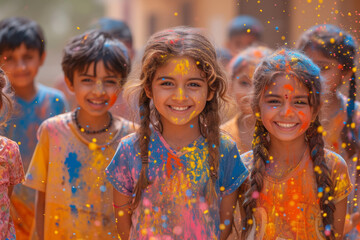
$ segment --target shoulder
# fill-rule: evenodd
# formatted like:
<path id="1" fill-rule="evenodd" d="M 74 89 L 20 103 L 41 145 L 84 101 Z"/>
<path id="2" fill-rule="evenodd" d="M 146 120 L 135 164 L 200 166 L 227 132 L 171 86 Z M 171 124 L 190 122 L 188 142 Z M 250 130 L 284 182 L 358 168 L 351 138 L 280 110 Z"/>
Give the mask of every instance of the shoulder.
<path id="1" fill-rule="evenodd" d="M 233 139 L 230 134 L 224 131 L 220 131 L 220 151 L 222 150 L 226 151 L 227 150 L 229 151 L 236 147 L 236 143 Z"/>
<path id="2" fill-rule="evenodd" d="M 226 131 L 226 132 L 231 134 L 237 126 L 236 121 L 237 123 L 237 116 L 233 118 L 228 121 L 219 127 L 223 130 Z"/>
<path id="3" fill-rule="evenodd" d="M 2 136 L 0 136 L 0 155 L 9 154 L 7 153 L 19 154 L 19 147 L 17 143 L 12 140 Z"/>
<path id="4" fill-rule="evenodd" d="M 119 123 L 119 127 L 118 128 L 121 133 L 121 135 L 125 136 L 129 134 L 134 132 L 138 127 L 136 123 L 130 121 L 118 116 L 114 116 L 114 117 L 117 121 Z"/>
<path id="5" fill-rule="evenodd" d="M 48 87 L 41 84 L 38 84 L 38 88 L 39 94 L 48 97 L 46 98 L 50 98 L 56 101 L 64 101 L 65 97 L 63 93 L 59 90 L 54 88 Z"/>
<path id="6" fill-rule="evenodd" d="M 325 160 L 330 170 L 333 171 L 336 169 L 343 169 L 347 170 L 347 165 L 344 159 L 338 154 L 330 150 L 326 149 L 324 149 L 324 154 Z"/>
<path id="7" fill-rule="evenodd" d="M 69 113 L 65 113 L 57 115 L 53 117 L 51 117 L 42 122 L 40 126 L 38 131 L 41 132 L 45 129 L 48 131 L 51 131 L 51 129 L 59 129 L 60 126 L 66 125 L 71 121 L 72 115 L 71 117 L 71 112 L 67 112 Z"/>
<path id="8" fill-rule="evenodd" d="M 122 146 L 128 148 L 134 148 L 134 145 L 137 144 L 138 140 L 138 136 L 137 133 L 132 133 L 128 135 L 122 138 L 121 137 L 120 144 Z"/>

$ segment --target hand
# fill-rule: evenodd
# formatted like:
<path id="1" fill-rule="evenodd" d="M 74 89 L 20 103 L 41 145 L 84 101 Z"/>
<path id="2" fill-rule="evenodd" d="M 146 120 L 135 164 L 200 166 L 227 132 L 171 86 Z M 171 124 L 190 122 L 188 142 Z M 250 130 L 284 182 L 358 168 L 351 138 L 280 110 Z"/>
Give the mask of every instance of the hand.
<path id="1" fill-rule="evenodd" d="M 360 212 L 356 212 L 352 214 L 351 214 L 349 219 L 346 219 L 345 222 L 344 231 L 344 235 L 348 233 L 360 223 Z"/>

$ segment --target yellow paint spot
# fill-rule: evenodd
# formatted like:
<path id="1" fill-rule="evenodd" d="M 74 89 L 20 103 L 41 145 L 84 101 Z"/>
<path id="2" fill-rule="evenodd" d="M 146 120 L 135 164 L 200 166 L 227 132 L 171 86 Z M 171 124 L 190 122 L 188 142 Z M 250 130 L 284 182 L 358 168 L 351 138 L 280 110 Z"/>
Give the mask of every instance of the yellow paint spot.
<path id="1" fill-rule="evenodd" d="M 353 67 L 352 70 L 354 73 L 358 70 L 357 69 L 356 67 Z"/>
<path id="2" fill-rule="evenodd" d="M 253 220 L 251 219 L 250 219 L 246 222 L 250 225 L 254 224 L 253 223 Z"/>
<path id="3" fill-rule="evenodd" d="M 18 145 L 21 145 L 21 142 L 19 140 Z"/>
<path id="4" fill-rule="evenodd" d="M 341 147 L 345 149 L 346 147 L 346 143 L 342 143 Z"/>
<path id="5" fill-rule="evenodd" d="M 56 99 L 57 103 L 59 100 L 57 97 Z"/>
<path id="6" fill-rule="evenodd" d="M 247 33 L 250 33 L 251 31 L 251 29 L 247 29 Z"/>
<path id="7" fill-rule="evenodd" d="M 147 234 L 147 229 L 143 228 L 142 230 L 141 228 L 141 234 L 144 236 L 148 235 Z"/>
<path id="8" fill-rule="evenodd" d="M 175 11 L 174 16 L 178 16 L 178 12 L 176 12 Z"/>
<path id="9" fill-rule="evenodd" d="M 124 214 L 124 211 L 120 210 L 118 213 L 118 214 L 121 218 Z"/>
<path id="10" fill-rule="evenodd" d="M 206 210 L 205 209 L 204 214 L 207 214 L 208 212 L 208 210 Z"/>
<path id="11" fill-rule="evenodd" d="M 97 148 L 97 144 L 93 142 L 88 144 L 88 148 L 92 151 L 95 151 Z"/>
<path id="12" fill-rule="evenodd" d="M 335 39 L 333 38 L 331 38 L 330 41 L 331 44 L 334 44 L 335 43 Z"/>
<path id="13" fill-rule="evenodd" d="M 223 191 L 221 192 L 225 191 L 225 187 L 223 186 L 221 186 L 220 189 L 220 191 Z"/>
<path id="14" fill-rule="evenodd" d="M 219 228 L 221 229 L 219 230 L 225 230 L 226 227 L 225 224 L 220 224 Z"/>
<path id="15" fill-rule="evenodd" d="M 55 229 L 54 234 L 57 235 L 58 233 L 57 229 L 56 231 Z"/>
<path id="16" fill-rule="evenodd" d="M 320 125 L 317 129 L 318 133 L 322 133 L 323 131 L 323 127 L 321 126 Z"/>
<path id="17" fill-rule="evenodd" d="M 144 211 L 144 212 L 146 215 L 150 214 L 150 211 L 147 207 Z"/>
<path id="18" fill-rule="evenodd" d="M 181 59 L 180 61 L 178 60 L 174 60 L 175 63 L 178 62 L 175 67 L 173 73 L 174 75 L 179 74 L 184 75 L 188 74 L 188 73 L 190 69 L 189 70 L 189 65 L 190 65 L 188 60 L 186 59 Z"/>

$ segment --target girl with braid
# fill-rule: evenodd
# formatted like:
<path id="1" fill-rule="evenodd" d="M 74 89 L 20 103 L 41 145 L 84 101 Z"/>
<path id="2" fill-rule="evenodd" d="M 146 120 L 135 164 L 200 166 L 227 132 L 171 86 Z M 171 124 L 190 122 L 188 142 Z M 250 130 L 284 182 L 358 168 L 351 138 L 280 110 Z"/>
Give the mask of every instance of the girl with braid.
<path id="1" fill-rule="evenodd" d="M 248 176 L 248 172 L 241 160 L 235 142 L 219 130 L 220 122 L 219 109 L 226 99 L 226 76 L 219 66 L 214 48 L 207 38 L 198 30 L 193 28 L 178 27 L 156 33 L 149 40 L 145 49 L 139 81 L 130 83 L 125 90 L 129 96 L 137 96 L 140 112 L 140 126 L 137 132 L 122 139 L 115 155 L 106 172 L 110 181 L 114 187 L 114 205 L 118 231 L 122 239 L 226 239 L 230 233 L 233 219 L 233 212 L 239 192 L 239 187 Z"/>
<path id="2" fill-rule="evenodd" d="M 240 155 L 251 171 L 249 181 L 249 186 L 242 205 L 246 216 L 242 220 L 243 227 L 242 236 L 246 239 L 271 239 L 275 240 L 288 239 L 342 239 L 347 203 L 347 197 L 352 189 L 345 162 L 341 156 L 324 148 L 324 142 L 322 136 L 318 113 L 321 105 L 320 98 L 322 93 L 321 84 L 320 69 L 308 58 L 297 51 L 282 49 L 267 57 L 263 61 L 257 68 L 254 74 L 254 96 L 252 102 L 252 108 L 255 113 L 256 121 L 252 151 Z"/>
<path id="3" fill-rule="evenodd" d="M 326 133 L 324 138 L 326 147 L 339 154 L 346 160 L 348 167 L 352 184 L 355 186 L 353 192 L 349 195 L 348 214 L 346 218 L 345 231 L 346 239 L 360 239 L 360 215 L 358 206 L 360 206 L 358 187 L 360 181 L 359 172 L 357 167 L 360 163 L 358 160 L 360 151 L 359 140 L 360 114 L 359 104 L 356 100 L 356 57 L 358 47 L 353 37 L 348 33 L 336 26 L 327 24 L 328 25 L 318 25 L 311 28 L 304 33 L 298 42 L 298 48 L 304 51 L 321 69 L 321 74 L 325 79 L 327 87 L 329 91 L 324 97 L 325 101 L 321 115 L 321 122 Z M 348 96 L 344 96 L 339 90 L 345 84 L 349 87 L 348 92 Z"/>

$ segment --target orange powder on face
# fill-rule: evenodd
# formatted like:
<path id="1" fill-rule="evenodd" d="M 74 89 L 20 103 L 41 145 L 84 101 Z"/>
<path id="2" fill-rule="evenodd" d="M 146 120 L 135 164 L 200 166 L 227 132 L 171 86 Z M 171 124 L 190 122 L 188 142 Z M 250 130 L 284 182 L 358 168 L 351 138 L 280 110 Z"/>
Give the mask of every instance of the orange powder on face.
<path id="1" fill-rule="evenodd" d="M 307 125 L 308 125 L 308 121 L 304 122 L 303 123 L 299 131 L 300 131 L 304 130 Z M 302 117 L 304 118 L 305 116 L 305 114 L 301 111 L 299 111 L 298 114 Z"/>
<path id="2" fill-rule="evenodd" d="M 117 95 L 115 94 L 111 96 L 110 95 L 110 100 L 109 105 L 112 106 L 113 106 L 117 99 Z"/>
<path id="3" fill-rule="evenodd" d="M 294 92 L 294 90 L 293 86 L 289 84 L 286 84 L 285 83 L 284 88 L 292 92 L 293 90 Z"/>
<path id="4" fill-rule="evenodd" d="M 285 115 L 288 116 L 290 114 L 291 114 L 292 111 L 289 109 L 287 110 Z"/>

